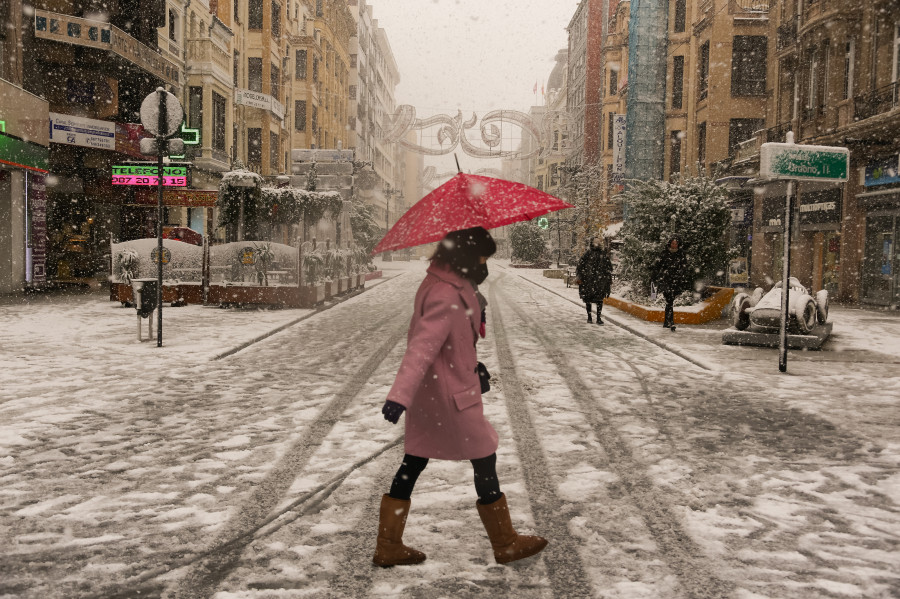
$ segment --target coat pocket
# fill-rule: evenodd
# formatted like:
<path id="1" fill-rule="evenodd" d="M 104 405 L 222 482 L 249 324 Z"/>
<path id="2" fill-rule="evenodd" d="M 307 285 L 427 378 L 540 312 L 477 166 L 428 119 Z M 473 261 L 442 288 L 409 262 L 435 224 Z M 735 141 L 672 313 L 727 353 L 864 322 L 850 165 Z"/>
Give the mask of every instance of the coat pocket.
<path id="1" fill-rule="evenodd" d="M 458 410 L 462 411 L 475 405 L 481 403 L 480 383 L 472 386 L 462 391 L 453 394 L 452 396 Z"/>

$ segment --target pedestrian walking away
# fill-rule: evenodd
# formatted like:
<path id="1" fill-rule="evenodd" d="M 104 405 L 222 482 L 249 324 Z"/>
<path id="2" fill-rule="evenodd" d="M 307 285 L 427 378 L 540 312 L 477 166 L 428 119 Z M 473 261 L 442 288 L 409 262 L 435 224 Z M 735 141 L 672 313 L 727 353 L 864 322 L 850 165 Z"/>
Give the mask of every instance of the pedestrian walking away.
<path id="1" fill-rule="evenodd" d="M 492 545 L 495 561 L 502 564 L 537 554 L 548 544 L 542 537 L 517 534 L 512 525 L 506 497 L 500 490 L 496 469 L 497 433 L 484 416 L 482 398 L 483 367 L 477 360 L 476 344 L 481 330 L 486 301 L 476 288 L 488 275 L 487 260 L 496 250 L 496 244 L 486 229 L 477 227 L 448 233 L 438 245 L 424 279 L 417 292 L 407 340 L 407 348 L 394 382 L 382 410 L 385 419 L 395 424 L 405 411 L 405 455 L 387 494 L 382 496 L 374 563 L 382 567 L 421 563 L 427 558 L 424 553 L 403 544 L 402 537 L 415 483 L 430 459 L 470 460 L 474 469 L 474 482 L 477 495 L 476 508 Z"/>
<path id="2" fill-rule="evenodd" d="M 612 263 L 608 252 L 605 246 L 605 240 L 601 237 L 592 237 L 589 241 L 587 250 L 580 259 L 576 269 L 576 282 L 579 286 L 579 296 L 585 304 L 587 312 L 587 322 L 592 323 L 592 304 L 596 304 L 597 320 L 598 325 L 604 324 L 601 315 L 604 299 L 610 295 L 612 282 Z"/>
<path id="3" fill-rule="evenodd" d="M 651 283 L 657 287 L 658 292 L 662 293 L 665 299 L 665 307 L 663 327 L 675 332 L 676 328 L 674 321 L 674 300 L 681 293 L 691 287 L 692 282 L 688 269 L 687 257 L 679 237 L 673 236 L 667 242 L 651 269 Z"/>

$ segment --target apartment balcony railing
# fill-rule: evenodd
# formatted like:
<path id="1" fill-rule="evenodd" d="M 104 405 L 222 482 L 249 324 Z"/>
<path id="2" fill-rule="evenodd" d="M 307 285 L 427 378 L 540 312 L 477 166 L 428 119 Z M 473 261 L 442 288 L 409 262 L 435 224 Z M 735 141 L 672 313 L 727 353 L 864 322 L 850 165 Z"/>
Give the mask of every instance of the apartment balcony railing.
<path id="1" fill-rule="evenodd" d="M 900 81 L 898 81 L 874 90 L 868 93 L 856 96 L 854 99 L 855 111 L 854 109 L 855 120 L 863 120 L 881 114 L 886 113 L 900 106 Z"/>
<path id="2" fill-rule="evenodd" d="M 798 22 L 797 18 L 795 17 L 781 24 L 777 30 L 777 49 L 780 50 L 793 46 L 797 42 Z"/>
<path id="3" fill-rule="evenodd" d="M 107 51 L 124 59 L 143 70 L 172 85 L 179 86 L 181 77 L 179 67 L 162 56 L 158 51 L 140 42 L 125 32 L 107 23 L 42 10 L 34 9 L 34 37 Z"/>
<path id="4" fill-rule="evenodd" d="M 757 131 L 750 139 L 738 143 L 733 153 L 734 162 L 740 162 L 752 159 L 760 154 L 761 137 Z"/>
<path id="5" fill-rule="evenodd" d="M 731 13 L 736 15 L 759 16 L 767 14 L 769 11 L 770 0 L 730 0 L 729 8 Z"/>
<path id="6" fill-rule="evenodd" d="M 765 130 L 765 140 L 767 143 L 771 142 L 784 143 L 786 140 L 786 136 L 787 132 L 791 131 L 793 127 L 791 122 L 788 121 L 769 128 Z"/>

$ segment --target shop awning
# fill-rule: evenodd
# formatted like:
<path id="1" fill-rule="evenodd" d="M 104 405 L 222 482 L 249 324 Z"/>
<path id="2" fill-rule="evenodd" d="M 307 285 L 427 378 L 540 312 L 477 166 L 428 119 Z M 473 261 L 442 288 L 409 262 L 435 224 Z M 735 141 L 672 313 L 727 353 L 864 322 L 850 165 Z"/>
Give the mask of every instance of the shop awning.
<path id="1" fill-rule="evenodd" d="M 0 132 L 0 163 L 16 167 L 43 173 L 47 173 L 49 168 L 49 148 L 31 142 L 27 142 Z"/>

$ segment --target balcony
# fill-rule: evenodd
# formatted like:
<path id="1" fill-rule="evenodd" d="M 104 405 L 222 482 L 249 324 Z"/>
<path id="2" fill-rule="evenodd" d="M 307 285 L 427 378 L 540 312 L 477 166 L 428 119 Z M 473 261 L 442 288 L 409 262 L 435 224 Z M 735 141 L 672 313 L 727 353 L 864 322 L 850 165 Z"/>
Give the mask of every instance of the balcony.
<path id="1" fill-rule="evenodd" d="M 145 45 L 118 28 L 107 23 L 36 9 L 34 13 L 34 33 L 37 38 L 102 50 L 118 56 L 146 72 L 171 85 L 178 87 L 181 79 L 179 66 L 162 56 L 156 50 Z"/>
<path id="2" fill-rule="evenodd" d="M 730 0 L 729 7 L 730 13 L 737 16 L 748 17 L 763 17 L 767 15 L 769 11 L 770 0 Z"/>
<path id="3" fill-rule="evenodd" d="M 798 21 L 796 17 L 795 17 L 779 26 L 777 30 L 777 50 L 780 51 L 793 46 L 797 43 Z"/>
<path id="4" fill-rule="evenodd" d="M 786 139 L 786 133 L 793 130 L 792 122 L 788 121 L 769 128 L 765 130 L 765 141 L 768 142 L 785 143 Z"/>
<path id="5" fill-rule="evenodd" d="M 900 82 L 895 82 L 874 90 L 866 94 L 858 95 L 854 98 L 854 117 L 856 121 L 867 119 L 877 115 L 887 113 L 900 106 Z"/>
<path id="6" fill-rule="evenodd" d="M 756 132 L 751 138 L 742 142 L 738 143 L 734 151 L 733 157 L 735 163 L 754 159 L 759 156 L 761 141 L 761 132 Z"/>

